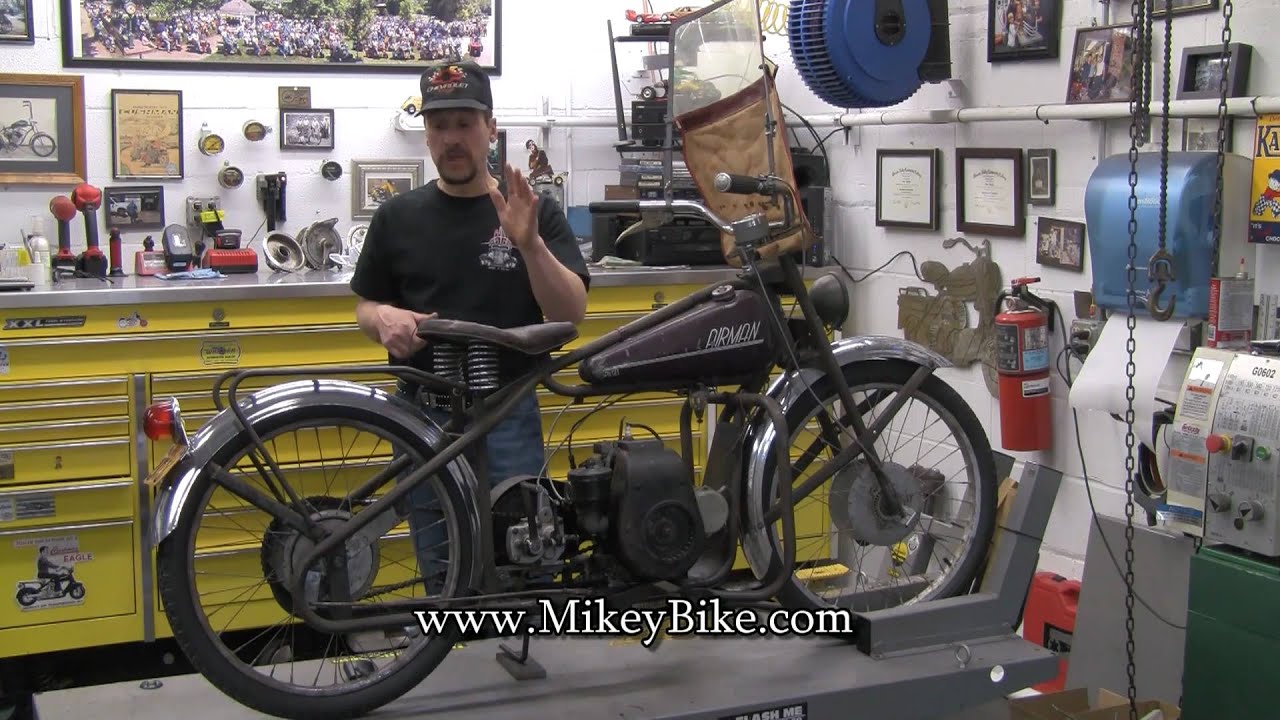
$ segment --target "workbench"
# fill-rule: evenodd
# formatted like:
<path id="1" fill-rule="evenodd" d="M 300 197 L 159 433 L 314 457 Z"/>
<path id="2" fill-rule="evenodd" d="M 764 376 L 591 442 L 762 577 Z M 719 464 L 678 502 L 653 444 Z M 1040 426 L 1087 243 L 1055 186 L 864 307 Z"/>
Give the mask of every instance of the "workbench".
<path id="1" fill-rule="evenodd" d="M 262 273 L 205 280 L 167 281 L 149 277 L 65 280 L 43 289 L 0 293 L 0 535 L 0 572 L 10 600 L 0 603 L 0 691 L 5 683 L 5 658 L 152 641 L 171 636 L 156 594 L 151 528 L 152 492 L 141 482 L 166 448 L 156 448 L 142 433 L 140 419 L 151 401 L 177 396 L 190 433 L 214 415 L 213 380 L 228 369 L 337 364 L 382 365 L 386 353 L 357 327 L 348 273 Z M 593 270 L 587 317 L 570 349 L 718 280 L 732 278 L 738 270 L 725 268 Z M 654 427 L 673 448 L 679 448 L 679 398 L 650 395 L 620 402 L 595 414 L 573 433 L 574 447 L 583 458 L 594 441 L 617 436 L 620 417 Z M 73 569 L 78 589 L 70 594 L 37 593 L 37 559 L 41 546 Z M 567 409 L 546 441 L 551 449 L 591 404 Z M 543 391 L 543 406 L 548 420 L 570 402 Z M 554 454 L 548 471 L 561 476 L 567 470 L 566 449 Z M 394 380 L 365 375 L 352 378 L 390 390 Z M 244 385 L 245 390 L 283 378 L 255 378 Z M 700 459 L 706 444 L 695 432 L 695 452 Z M 15 600 L 26 587 L 25 606 Z"/>

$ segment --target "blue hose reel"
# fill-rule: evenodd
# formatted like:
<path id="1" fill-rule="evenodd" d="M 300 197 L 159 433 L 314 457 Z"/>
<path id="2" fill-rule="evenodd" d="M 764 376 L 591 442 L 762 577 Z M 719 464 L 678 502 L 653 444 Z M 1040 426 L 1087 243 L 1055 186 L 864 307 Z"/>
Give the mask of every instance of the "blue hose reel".
<path id="1" fill-rule="evenodd" d="M 829 104 L 844 108 L 884 107 L 898 104 L 913 96 L 924 83 L 950 79 L 951 69 L 947 0 L 791 0 L 788 19 L 788 32 L 792 57 L 798 72 L 809 90 Z"/>

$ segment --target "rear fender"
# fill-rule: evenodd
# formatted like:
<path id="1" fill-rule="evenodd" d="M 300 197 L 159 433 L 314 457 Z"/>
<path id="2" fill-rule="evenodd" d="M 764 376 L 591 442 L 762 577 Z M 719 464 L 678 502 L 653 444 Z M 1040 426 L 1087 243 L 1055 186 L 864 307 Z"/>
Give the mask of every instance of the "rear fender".
<path id="1" fill-rule="evenodd" d="M 324 415 L 329 408 L 340 407 L 348 412 L 352 409 L 386 417 L 420 443 L 419 450 L 430 457 L 432 447 L 443 445 L 443 433 L 405 400 L 376 388 L 347 381 L 330 379 L 288 381 L 253 393 L 239 402 L 250 425 L 256 427 L 287 415 L 303 419 L 311 415 Z M 177 526 L 185 506 L 196 495 L 208 463 L 234 443 L 239 446 L 245 445 L 244 432 L 232 408 L 225 408 L 190 437 L 186 456 L 174 466 L 161 483 L 154 516 L 154 543 L 158 545 L 171 535 Z M 468 525 L 462 531 L 476 539 L 482 527 L 482 510 L 478 504 L 479 482 L 466 459 L 459 456 L 446 466 L 448 476 L 456 490 L 457 501 L 462 505 L 463 517 L 458 519 Z"/>
<path id="2" fill-rule="evenodd" d="M 767 461 L 774 452 L 773 444 L 777 430 L 763 412 L 755 414 L 746 431 L 744 446 L 742 499 L 746 512 L 743 531 L 743 553 L 754 573 L 762 579 L 773 560 L 774 550 L 763 522 L 763 513 L 766 506 L 765 490 L 767 483 L 764 475 Z M 865 361 L 888 360 L 903 361 L 935 369 L 954 366 L 945 357 L 922 345 L 899 337 L 870 335 L 846 338 L 831 344 L 838 366 L 845 368 Z M 807 368 L 784 374 L 770 385 L 765 394 L 780 403 L 785 415 L 796 403 L 826 373 L 818 369 Z"/>

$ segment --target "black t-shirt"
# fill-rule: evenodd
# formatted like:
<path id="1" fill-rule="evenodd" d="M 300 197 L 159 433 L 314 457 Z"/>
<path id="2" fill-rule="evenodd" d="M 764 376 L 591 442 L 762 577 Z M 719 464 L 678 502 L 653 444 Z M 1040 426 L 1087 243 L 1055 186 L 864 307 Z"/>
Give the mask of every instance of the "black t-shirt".
<path id="1" fill-rule="evenodd" d="M 467 198 L 452 196 L 440 190 L 435 181 L 394 197 L 379 206 L 372 218 L 349 286 L 361 298 L 424 313 L 438 313 L 438 317 L 509 328 L 545 322 L 543 313 L 533 293 L 526 268 L 518 250 L 502 230 L 495 207 L 487 195 Z M 540 235 L 556 259 L 580 276 L 589 288 L 590 276 L 575 237 L 560 206 L 552 199 L 540 194 L 537 211 Z M 531 359 L 506 351 L 501 353 L 502 377 L 507 382 L 526 369 Z M 410 359 L 409 364 L 430 372 L 430 344 Z"/>

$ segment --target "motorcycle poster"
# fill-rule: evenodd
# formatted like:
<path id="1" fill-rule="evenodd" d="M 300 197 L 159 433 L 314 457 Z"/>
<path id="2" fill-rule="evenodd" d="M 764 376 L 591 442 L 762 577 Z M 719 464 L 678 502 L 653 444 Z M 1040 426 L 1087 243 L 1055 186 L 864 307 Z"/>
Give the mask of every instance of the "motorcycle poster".
<path id="1" fill-rule="evenodd" d="M 116 89 L 112 91 L 113 142 L 113 171 L 115 179 L 179 179 L 183 177 L 183 162 L 181 141 L 182 99 L 180 91 L 148 91 Z"/>
<path id="2" fill-rule="evenodd" d="M 75 568 L 78 563 L 93 561 L 93 553 L 81 551 L 77 536 L 23 538 L 14 542 L 14 549 L 31 551 L 32 561 L 29 579 L 21 579 L 17 582 L 14 598 L 23 611 L 41 610 L 83 604 L 87 588 L 75 578 Z"/>

